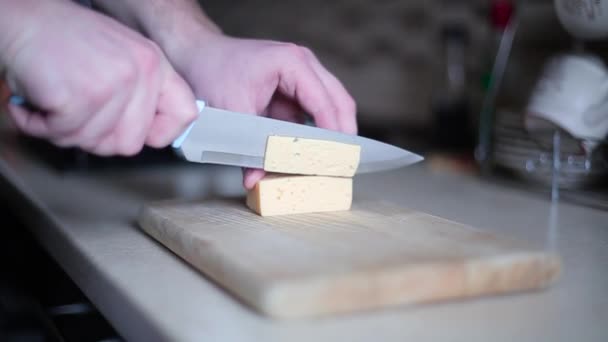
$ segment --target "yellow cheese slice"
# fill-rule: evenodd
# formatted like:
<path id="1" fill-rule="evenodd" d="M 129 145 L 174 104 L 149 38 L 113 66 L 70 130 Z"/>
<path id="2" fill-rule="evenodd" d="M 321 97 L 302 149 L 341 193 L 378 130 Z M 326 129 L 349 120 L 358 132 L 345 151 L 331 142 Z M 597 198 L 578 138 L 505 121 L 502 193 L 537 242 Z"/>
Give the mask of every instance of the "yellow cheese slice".
<path id="1" fill-rule="evenodd" d="M 344 178 L 321 176 L 268 175 L 258 183 L 254 189 L 248 192 L 247 199 L 247 206 L 262 216 L 270 216 L 303 213 L 349 210 L 352 202 L 352 178 Z"/>
<path id="2" fill-rule="evenodd" d="M 292 174 L 350 177 L 354 175 L 359 164 L 361 147 L 358 145 L 347 144 L 323 140 L 276 136 L 269 136 L 267 140 L 264 163 L 264 170 L 270 172 Z"/>

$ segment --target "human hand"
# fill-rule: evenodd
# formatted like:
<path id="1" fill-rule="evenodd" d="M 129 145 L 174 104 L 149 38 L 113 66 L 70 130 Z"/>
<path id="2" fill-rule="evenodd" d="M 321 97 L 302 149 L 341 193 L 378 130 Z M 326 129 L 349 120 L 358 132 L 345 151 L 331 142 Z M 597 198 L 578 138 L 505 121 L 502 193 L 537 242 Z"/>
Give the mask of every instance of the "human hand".
<path id="1" fill-rule="evenodd" d="M 196 95 L 215 107 L 241 112 L 268 116 L 279 119 L 303 123 L 304 117 L 303 112 L 310 114 L 318 127 L 345 132 L 352 135 L 357 133 L 355 102 L 335 76 L 326 70 L 311 51 L 306 48 L 289 43 L 231 38 L 220 34 L 208 36 L 199 44 L 191 41 L 189 47 L 170 57 L 177 70 L 181 73 L 193 88 Z M 244 174 L 244 188 L 251 189 L 264 175 L 263 170 L 246 170 Z"/>
<path id="2" fill-rule="evenodd" d="M 164 147 L 183 131 L 196 116 L 195 99 L 189 86 L 174 70 L 158 46 L 138 33 L 112 19 L 68 2 L 52 2 L 42 1 L 31 7 L 32 14 L 23 19 L 22 29 L 10 39 L 0 58 L 6 69 L 6 79 L 12 91 L 24 97 L 43 112 L 31 112 L 20 106 L 8 105 L 8 111 L 17 127 L 27 134 L 48 139 L 60 146 L 75 146 L 99 155 L 133 155 L 140 151 L 144 144 L 154 147 Z"/>

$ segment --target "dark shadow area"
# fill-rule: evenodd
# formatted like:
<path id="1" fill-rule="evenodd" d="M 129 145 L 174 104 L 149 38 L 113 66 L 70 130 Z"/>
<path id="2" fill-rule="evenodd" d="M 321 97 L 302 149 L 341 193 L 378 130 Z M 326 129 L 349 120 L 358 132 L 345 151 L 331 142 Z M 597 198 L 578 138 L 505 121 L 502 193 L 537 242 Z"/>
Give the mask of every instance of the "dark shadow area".
<path id="1" fill-rule="evenodd" d="M 12 342 L 21 341 L 67 341 L 118 341 L 122 340 L 110 325 L 66 274 L 42 248 L 20 221 L 15 218 L 4 201 L 0 201 L 0 214 L 2 218 L 2 227 L 3 237 L 0 247 L 0 341 Z"/>

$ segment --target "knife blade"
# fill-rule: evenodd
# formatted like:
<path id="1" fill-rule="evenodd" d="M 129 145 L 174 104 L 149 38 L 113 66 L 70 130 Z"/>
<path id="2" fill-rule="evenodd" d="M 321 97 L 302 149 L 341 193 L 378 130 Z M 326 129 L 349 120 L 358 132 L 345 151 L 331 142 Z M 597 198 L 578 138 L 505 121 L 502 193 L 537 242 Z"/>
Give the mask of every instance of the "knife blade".
<path id="1" fill-rule="evenodd" d="M 325 140 L 361 146 L 361 157 L 357 173 L 366 173 L 393 169 L 410 165 L 423 160 L 421 156 L 395 146 L 360 136 L 346 134 L 325 129 L 248 114 L 238 113 L 206 106 L 203 101 L 197 101 L 199 116 L 182 135 L 175 140 L 172 146 L 184 159 L 193 162 L 218 164 L 263 169 L 267 137 L 273 135 Z"/>

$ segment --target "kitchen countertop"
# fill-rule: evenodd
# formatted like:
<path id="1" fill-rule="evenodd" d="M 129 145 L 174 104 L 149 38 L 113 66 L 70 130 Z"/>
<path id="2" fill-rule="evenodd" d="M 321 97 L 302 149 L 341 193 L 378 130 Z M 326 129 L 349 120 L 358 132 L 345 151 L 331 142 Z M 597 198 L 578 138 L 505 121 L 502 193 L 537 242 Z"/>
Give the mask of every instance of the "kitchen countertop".
<path id="1" fill-rule="evenodd" d="M 124 169 L 59 172 L 23 151 L 13 136 L 4 134 L 0 140 L 0 183 L 2 196 L 8 196 L 16 211 L 43 245 L 124 338 L 135 341 L 251 341 L 401 341 L 405 340 L 496 341 L 608 341 L 608 212 L 564 203 L 552 206 L 547 196 L 488 182 L 468 175 L 432 172 L 425 163 L 391 172 L 358 176 L 355 183 L 355 201 L 365 199 L 382 199 L 507 236 L 528 241 L 558 253 L 562 257 L 563 271 L 555 284 L 545 291 L 436 304 L 409 306 L 315 319 L 276 321 L 253 312 L 138 229 L 134 221 L 140 207 L 146 202 L 172 198 L 193 199 L 242 195 L 239 169 L 226 167 L 179 164 Z"/>

